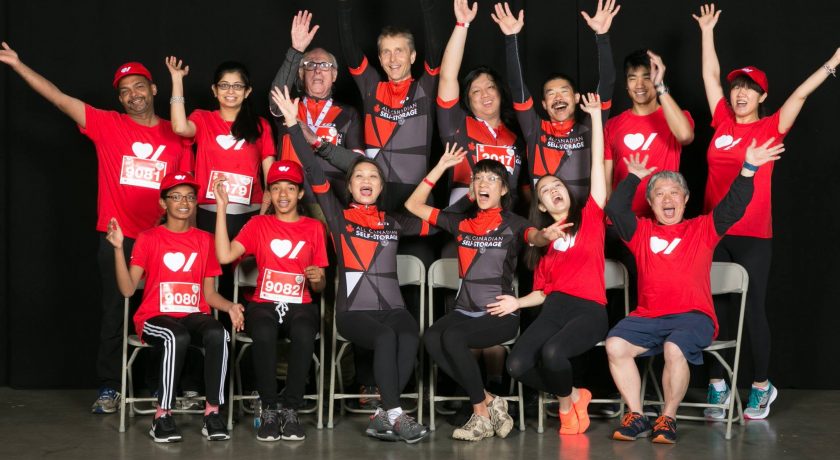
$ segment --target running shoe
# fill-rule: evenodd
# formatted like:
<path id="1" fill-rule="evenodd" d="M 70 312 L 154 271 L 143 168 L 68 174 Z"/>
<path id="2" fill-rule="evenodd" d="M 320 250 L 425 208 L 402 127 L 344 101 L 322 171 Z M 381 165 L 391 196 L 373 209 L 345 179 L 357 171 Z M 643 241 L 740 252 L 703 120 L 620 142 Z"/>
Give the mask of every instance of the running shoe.
<path id="1" fill-rule="evenodd" d="M 103 387 L 100 388 L 98 397 L 91 407 L 91 412 L 95 414 L 103 414 L 116 412 L 120 399 L 120 393 L 111 388 Z"/>
<path id="2" fill-rule="evenodd" d="M 209 414 L 204 416 L 204 424 L 201 431 L 202 435 L 206 437 L 207 440 L 212 441 L 226 440 L 231 439 L 225 423 L 218 412 L 212 412 Z"/>
<path id="3" fill-rule="evenodd" d="M 402 412 L 396 419 L 393 425 L 395 434 L 399 436 L 400 439 L 410 444 L 415 443 L 421 440 L 429 434 L 429 430 L 428 427 L 419 423 L 412 417 L 405 412 Z"/>
<path id="4" fill-rule="evenodd" d="M 496 436 L 503 438 L 507 437 L 513 427 L 514 422 L 508 411 L 508 405 L 506 400 L 500 396 L 496 396 L 487 407 L 490 415 L 490 419 Z"/>
<path id="5" fill-rule="evenodd" d="M 265 404 L 262 408 L 259 421 L 259 425 L 256 436 L 258 441 L 277 441 L 281 439 L 281 428 L 278 411 L 276 405 Z"/>
<path id="6" fill-rule="evenodd" d="M 178 430 L 173 418 L 170 414 L 166 414 L 154 419 L 149 433 L 156 443 L 180 442 L 182 440 L 182 436 Z"/>
<path id="7" fill-rule="evenodd" d="M 361 385 L 360 390 L 360 394 L 366 395 L 359 398 L 359 408 L 367 410 L 374 410 L 380 407 L 381 402 L 377 396 L 379 395 L 379 388 L 376 386 L 371 386 Z"/>
<path id="8" fill-rule="evenodd" d="M 745 418 L 755 420 L 765 419 L 769 414 L 771 405 L 777 397 L 778 393 L 777 389 L 769 382 L 767 388 L 759 388 L 752 386 L 747 406 L 743 414 Z"/>
<path id="9" fill-rule="evenodd" d="M 495 432 L 493 425 L 490 419 L 474 413 L 473 414 L 466 424 L 461 427 L 454 430 L 452 436 L 454 439 L 470 441 L 477 441 L 494 436 Z"/>
<path id="10" fill-rule="evenodd" d="M 642 414 L 635 412 L 626 412 L 622 419 L 621 425 L 618 429 L 614 431 L 612 438 L 616 440 L 629 441 L 633 441 L 640 437 L 646 437 L 650 435 L 652 427 L 647 417 Z"/>
<path id="11" fill-rule="evenodd" d="M 721 391 L 716 390 L 713 384 L 709 384 L 707 395 L 707 403 L 712 404 L 729 404 L 731 396 L 731 392 L 728 385 Z M 726 416 L 726 409 L 714 407 L 704 409 L 704 415 L 706 419 L 714 421 L 725 420 Z"/>
<path id="12" fill-rule="evenodd" d="M 401 439 L 394 431 L 394 426 L 389 422 L 387 412 L 379 408 L 370 418 L 369 424 L 366 430 L 366 435 L 385 441 L 397 441 Z"/>
<path id="13" fill-rule="evenodd" d="M 281 408 L 279 412 L 280 426 L 283 441 L 284 440 L 300 441 L 305 439 L 305 432 L 303 427 L 298 418 L 298 414 L 296 410 L 289 408 Z"/>
<path id="14" fill-rule="evenodd" d="M 662 415 L 656 419 L 652 433 L 652 442 L 656 443 L 671 444 L 676 443 L 676 420 L 670 416 Z"/>

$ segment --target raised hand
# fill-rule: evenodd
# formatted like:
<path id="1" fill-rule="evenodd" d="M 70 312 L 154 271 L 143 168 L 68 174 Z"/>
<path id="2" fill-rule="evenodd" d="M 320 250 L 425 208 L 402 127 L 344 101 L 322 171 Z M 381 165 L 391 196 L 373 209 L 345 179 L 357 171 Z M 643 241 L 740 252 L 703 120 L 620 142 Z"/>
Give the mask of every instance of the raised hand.
<path id="1" fill-rule="evenodd" d="M 112 217 L 109 222 L 107 228 L 106 236 L 106 240 L 116 249 L 122 249 L 124 238 L 123 233 L 116 219 Z"/>
<path id="2" fill-rule="evenodd" d="M 520 308 L 519 302 L 517 298 L 509 295 L 500 295 L 495 298 L 499 301 L 487 305 L 487 312 L 492 315 L 497 316 L 504 316 L 514 312 Z"/>
<path id="3" fill-rule="evenodd" d="M 456 165 L 462 162 L 468 153 L 465 149 L 458 147 L 457 143 L 452 143 L 451 145 L 447 142 L 445 150 L 439 161 L 438 166 L 444 169 L 447 169 Z"/>
<path id="4" fill-rule="evenodd" d="M 218 207 L 226 207 L 229 202 L 229 198 L 225 187 L 225 183 L 227 180 L 225 175 L 219 174 L 212 184 L 212 188 L 214 192 L 216 202 Z"/>
<path id="5" fill-rule="evenodd" d="M 455 17 L 457 22 L 464 23 L 469 23 L 473 21 L 477 14 L 478 9 L 478 5 L 477 1 L 474 1 L 471 9 L 468 4 L 468 0 L 454 0 L 454 11 Z"/>
<path id="6" fill-rule="evenodd" d="M 174 56 L 170 56 L 165 59 L 166 66 L 169 70 L 172 77 L 177 77 L 182 78 L 188 75 L 189 71 L 189 66 L 184 66 L 183 61 Z"/>
<path id="7" fill-rule="evenodd" d="M 650 59 L 651 77 L 652 82 L 656 86 L 663 84 L 664 80 L 664 76 L 666 68 L 660 56 L 649 50 L 648 49 L 647 53 Z"/>
<path id="8" fill-rule="evenodd" d="M 302 11 L 298 11 L 293 20 L 291 28 L 291 44 L 293 48 L 302 53 L 308 48 L 319 28 L 319 25 L 315 25 L 310 28 L 312 18 L 312 14 L 306 10 Z"/>
<path id="9" fill-rule="evenodd" d="M 586 21 L 589 27 L 597 34 L 604 34 L 608 32 L 610 28 L 612 20 L 619 11 L 621 6 L 616 6 L 616 0 L 599 0 L 595 14 L 590 17 L 585 11 L 581 11 L 581 14 Z"/>
<path id="10" fill-rule="evenodd" d="M 631 154 L 627 157 L 623 158 L 623 160 L 627 166 L 629 173 L 635 175 L 641 179 L 653 173 L 657 169 L 656 165 L 650 168 L 645 167 L 650 156 L 646 155 L 640 161 L 640 153 L 636 152 L 635 154 Z"/>
<path id="11" fill-rule="evenodd" d="M 784 144 L 780 143 L 770 147 L 770 146 L 775 140 L 774 136 L 761 145 L 757 147 L 757 141 L 753 138 L 746 151 L 745 160 L 748 163 L 755 166 L 759 166 L 780 159 L 780 154 L 785 151 Z"/>
<path id="12" fill-rule="evenodd" d="M 574 225 L 572 222 L 566 222 L 558 221 L 551 225 L 540 230 L 542 234 L 547 240 L 552 241 L 556 240 L 560 238 L 566 238 L 567 234 L 564 230 Z"/>
<path id="13" fill-rule="evenodd" d="M 702 31 L 709 31 L 714 29 L 722 10 L 716 10 L 714 4 L 705 4 L 701 6 L 700 17 L 692 13 L 692 16 L 697 22 Z"/>
<path id="14" fill-rule="evenodd" d="M 494 7 L 496 13 L 491 13 L 491 17 L 499 26 L 504 35 L 513 35 L 519 33 L 524 26 L 524 10 L 520 10 L 518 16 L 514 16 L 510 9 L 509 3 L 505 2 L 504 4 L 500 3 L 496 3 Z"/>
<path id="15" fill-rule="evenodd" d="M 584 94 L 581 94 L 581 99 L 580 106 L 583 111 L 591 115 L 600 114 L 601 106 L 600 96 L 596 93 L 588 93 Z"/>
<path id="16" fill-rule="evenodd" d="M 2 49 L 0 49 L 0 61 L 8 65 L 13 67 L 21 62 L 18 55 L 6 42 L 2 42 Z"/>
<path id="17" fill-rule="evenodd" d="M 240 331 L 244 330 L 244 306 L 238 303 L 235 303 L 229 307 L 228 312 L 227 312 L 231 320 L 231 324 L 236 331 Z"/>
<path id="18" fill-rule="evenodd" d="M 284 86 L 282 90 L 279 87 L 275 86 L 271 92 L 272 99 L 280 110 L 284 118 L 286 126 L 290 127 L 297 123 L 297 119 L 299 98 L 291 99 L 288 87 Z"/>

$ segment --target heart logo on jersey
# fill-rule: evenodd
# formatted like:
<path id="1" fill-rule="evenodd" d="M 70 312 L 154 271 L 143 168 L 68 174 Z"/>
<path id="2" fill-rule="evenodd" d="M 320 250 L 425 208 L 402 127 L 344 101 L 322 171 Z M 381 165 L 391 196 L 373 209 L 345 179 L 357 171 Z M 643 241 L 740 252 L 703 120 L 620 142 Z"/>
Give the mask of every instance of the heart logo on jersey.
<path id="1" fill-rule="evenodd" d="M 287 240 L 273 239 L 270 244 L 271 249 L 277 257 L 282 258 L 286 256 L 292 249 L 292 245 L 291 241 Z"/>
<path id="2" fill-rule="evenodd" d="M 183 253 L 178 252 L 176 253 L 166 253 L 163 258 L 163 261 L 167 268 L 174 272 L 176 272 L 182 268 L 186 260 L 186 259 Z"/>
<path id="3" fill-rule="evenodd" d="M 236 144 L 237 140 L 236 138 L 229 134 L 224 135 L 217 135 L 215 139 L 216 141 L 223 149 L 228 150 Z"/>
<path id="4" fill-rule="evenodd" d="M 721 149 L 726 147 L 733 146 L 741 140 L 739 138 L 736 142 L 733 137 L 729 135 L 722 135 L 715 139 L 714 143 L 716 148 Z"/>
<path id="5" fill-rule="evenodd" d="M 635 151 L 642 146 L 645 140 L 645 136 L 639 132 L 634 134 L 628 134 L 624 136 L 624 143 L 630 150 Z"/>
<path id="6" fill-rule="evenodd" d="M 669 255 L 677 246 L 680 242 L 682 238 L 676 238 L 672 241 L 661 239 L 653 235 L 650 239 L 650 247 L 653 253 L 657 254 L 664 251 L 664 254 Z"/>
<path id="7" fill-rule="evenodd" d="M 137 158 L 147 159 L 153 152 L 153 146 L 148 143 L 136 142 L 132 143 L 132 151 Z"/>
<path id="8" fill-rule="evenodd" d="M 571 236 L 567 234 L 564 238 L 559 238 L 554 241 L 553 245 L 554 249 L 562 252 L 566 252 L 570 248 L 574 247 L 575 243 L 575 239 L 576 235 Z"/>

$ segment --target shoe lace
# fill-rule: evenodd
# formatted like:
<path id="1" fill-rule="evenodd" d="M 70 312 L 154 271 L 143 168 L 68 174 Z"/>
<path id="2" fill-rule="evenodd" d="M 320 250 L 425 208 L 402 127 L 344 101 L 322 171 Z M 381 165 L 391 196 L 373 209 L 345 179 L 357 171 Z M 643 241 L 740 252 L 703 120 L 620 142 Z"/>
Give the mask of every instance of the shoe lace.
<path id="1" fill-rule="evenodd" d="M 411 416 L 403 412 L 395 421 L 394 426 L 402 430 L 412 430 L 420 425 L 412 416 Z"/>
<path id="2" fill-rule="evenodd" d="M 621 423 L 622 426 L 628 426 L 632 425 L 635 421 L 641 418 L 641 415 L 637 413 L 633 412 L 627 412 L 623 417 Z"/>
<path id="3" fill-rule="evenodd" d="M 761 390 L 754 388 L 752 388 L 749 395 L 748 407 L 755 408 L 760 406 L 762 401 L 767 393 L 767 391 Z"/>
<path id="4" fill-rule="evenodd" d="M 278 411 L 273 409 L 266 409 L 264 408 L 261 415 L 262 424 L 277 423 L 278 421 Z"/>
<path id="5" fill-rule="evenodd" d="M 280 409 L 280 417 L 284 420 L 285 424 L 298 424 L 299 422 L 298 415 L 296 410 L 287 408 Z"/>
<path id="6" fill-rule="evenodd" d="M 98 399 L 101 400 L 111 399 L 115 399 L 117 394 L 116 390 L 109 388 L 103 388 L 99 393 Z"/>
<path id="7" fill-rule="evenodd" d="M 662 416 L 657 419 L 655 423 L 654 430 L 657 431 L 673 431 L 673 426 L 672 428 L 673 420 L 666 416 Z"/>

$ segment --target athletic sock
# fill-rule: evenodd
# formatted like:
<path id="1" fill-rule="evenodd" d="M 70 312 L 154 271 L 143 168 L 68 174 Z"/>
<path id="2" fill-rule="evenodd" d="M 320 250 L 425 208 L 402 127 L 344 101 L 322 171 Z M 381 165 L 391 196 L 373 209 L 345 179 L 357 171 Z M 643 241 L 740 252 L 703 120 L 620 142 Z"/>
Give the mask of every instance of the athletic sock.
<path id="1" fill-rule="evenodd" d="M 725 380 L 721 380 L 719 381 L 711 383 L 715 390 L 716 391 L 720 392 L 724 391 L 727 387 Z"/>
<path id="2" fill-rule="evenodd" d="M 391 409 L 387 410 L 388 418 L 390 423 L 393 425 L 396 419 L 401 415 L 403 411 L 401 407 Z"/>

